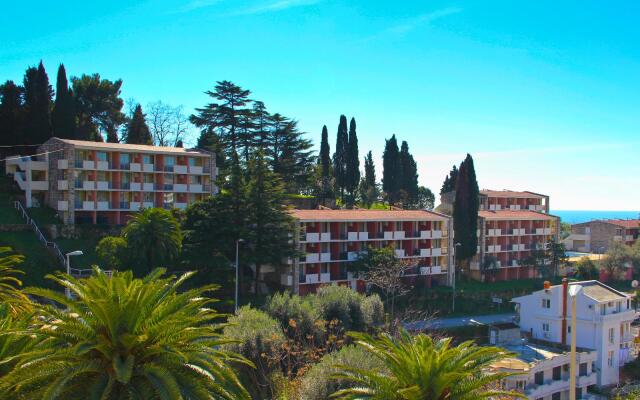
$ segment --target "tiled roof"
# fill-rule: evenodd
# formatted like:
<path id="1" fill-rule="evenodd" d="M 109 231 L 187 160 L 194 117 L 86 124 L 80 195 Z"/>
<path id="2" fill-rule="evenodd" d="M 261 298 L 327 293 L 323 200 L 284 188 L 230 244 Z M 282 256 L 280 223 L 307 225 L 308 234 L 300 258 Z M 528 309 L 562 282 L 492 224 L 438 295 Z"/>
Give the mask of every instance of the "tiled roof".
<path id="1" fill-rule="evenodd" d="M 490 197 L 511 198 L 530 198 L 541 199 L 546 196 L 539 194 L 527 191 L 522 191 L 500 190 L 494 190 L 484 189 L 480 190 L 480 194 Z"/>
<path id="2" fill-rule="evenodd" d="M 612 224 L 629 229 L 630 228 L 639 228 L 640 226 L 640 220 L 638 219 L 630 219 L 626 220 L 620 219 L 616 219 L 618 220 L 605 220 L 603 221 Z"/>
<path id="3" fill-rule="evenodd" d="M 325 210 L 300 210 L 297 209 L 288 211 L 293 217 L 302 221 L 313 222 L 335 222 L 358 221 L 405 221 L 428 220 L 444 221 L 449 218 L 437 213 L 419 210 Z"/>
<path id="4" fill-rule="evenodd" d="M 51 138 L 58 141 L 75 146 L 82 149 L 90 149 L 110 151 L 132 151 L 143 152 L 166 153 L 171 153 L 187 155 L 204 155 L 209 154 L 199 150 L 176 147 L 155 146 L 151 145 L 116 143 L 112 143 L 89 141 L 55 138 Z"/>
<path id="5" fill-rule="evenodd" d="M 527 210 L 507 210 L 489 211 L 486 210 L 478 212 L 479 217 L 484 218 L 488 220 L 554 220 L 559 217 L 543 213 Z"/>

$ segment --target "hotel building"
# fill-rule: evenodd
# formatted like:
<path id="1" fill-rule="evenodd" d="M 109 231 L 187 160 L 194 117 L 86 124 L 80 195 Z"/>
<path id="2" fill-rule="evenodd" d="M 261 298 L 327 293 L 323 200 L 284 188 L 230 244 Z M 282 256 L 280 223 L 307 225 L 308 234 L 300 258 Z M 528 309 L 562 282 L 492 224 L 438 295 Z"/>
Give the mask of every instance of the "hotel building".
<path id="1" fill-rule="evenodd" d="M 452 219 L 445 215 L 427 211 L 413 210 L 324 210 L 292 210 L 291 214 L 295 220 L 293 238 L 296 248 L 300 250 L 301 256 L 290 260 L 288 270 L 279 277 L 281 284 L 296 293 L 302 294 L 313 293 L 322 285 L 335 284 L 348 286 L 360 292 L 365 291 L 365 284 L 354 271 L 349 270 L 348 265 L 357 261 L 360 253 L 370 248 L 392 247 L 397 257 L 404 260 L 412 266 L 405 276 L 408 280 L 416 282 L 421 278 L 426 286 L 449 283 L 452 261 L 451 243 Z"/>
<path id="2" fill-rule="evenodd" d="M 183 209 L 189 204 L 216 193 L 217 189 L 214 184 L 216 176 L 215 156 L 203 150 L 128 144 L 109 143 L 62 139 L 53 137 L 37 149 L 38 156 L 17 157 L 7 161 L 6 170 L 25 194 L 26 206 L 31 207 L 35 203 L 44 204 L 56 210 L 65 224 L 85 223 L 124 224 L 131 213 L 140 209 L 154 207 Z"/>
<path id="3" fill-rule="evenodd" d="M 583 252 L 603 253 L 607 251 L 611 242 L 616 241 L 622 242 L 628 245 L 633 245 L 640 235 L 640 219 L 630 219 L 626 220 L 620 219 L 612 219 L 608 220 L 596 220 L 572 225 L 572 234 L 563 241 L 568 250 Z"/>
<path id="4" fill-rule="evenodd" d="M 517 191 L 503 190 L 501 191 L 484 189 L 480 191 L 479 199 L 480 201 L 480 210 L 496 211 L 505 210 L 511 210 L 515 211 L 522 210 L 527 210 L 545 213 L 549 214 L 549 196 L 527 191 Z"/>

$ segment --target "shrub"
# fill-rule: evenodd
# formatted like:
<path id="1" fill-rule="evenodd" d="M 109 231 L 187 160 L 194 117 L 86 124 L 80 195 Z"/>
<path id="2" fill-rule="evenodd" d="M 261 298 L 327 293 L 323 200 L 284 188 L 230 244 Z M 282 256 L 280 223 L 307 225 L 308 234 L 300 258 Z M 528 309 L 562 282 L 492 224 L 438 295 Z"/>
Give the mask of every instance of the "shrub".
<path id="1" fill-rule="evenodd" d="M 240 308 L 237 315 L 229 317 L 228 324 L 223 331 L 225 338 L 238 341 L 237 343 L 225 344 L 222 349 L 239 354 L 252 361 L 256 368 L 252 368 L 245 365 L 236 365 L 242 383 L 252 395 L 252 398 L 270 398 L 272 389 L 270 378 L 274 370 L 279 369 L 279 364 L 286 339 L 278 322 L 262 311 L 245 306 Z"/>
<path id="2" fill-rule="evenodd" d="M 106 236 L 99 241 L 96 247 L 96 252 L 104 265 L 100 266 L 104 269 L 118 269 L 126 264 L 125 259 L 127 252 L 127 243 L 125 239 L 121 237 L 111 236 Z"/>
<path id="3" fill-rule="evenodd" d="M 320 400 L 328 399 L 331 394 L 338 390 L 345 389 L 355 385 L 346 381 L 334 379 L 331 376 L 339 371 L 336 365 L 341 365 L 349 367 L 368 369 L 380 369 L 384 368 L 382 362 L 371 353 L 362 348 L 350 345 L 344 347 L 338 351 L 325 355 L 318 363 L 311 367 L 307 373 L 301 378 L 299 398 L 303 400 Z"/>
<path id="4" fill-rule="evenodd" d="M 288 332 L 291 324 L 295 324 L 298 333 L 305 336 L 308 335 L 319 336 L 322 332 L 322 326 L 318 322 L 321 318 L 317 310 L 309 299 L 309 297 L 303 297 L 296 295 L 292 295 L 287 292 L 283 292 L 275 294 L 267 299 L 264 309 L 270 316 L 280 322 L 282 329 Z"/>
<path id="5" fill-rule="evenodd" d="M 338 320 L 346 330 L 363 330 L 366 328 L 363 314 L 361 307 L 364 297 L 356 292 L 344 286 L 327 286 L 319 289 L 315 297 L 316 308 L 319 310 L 321 318 L 327 321 Z"/>
<path id="6" fill-rule="evenodd" d="M 378 294 L 373 294 L 368 296 L 367 296 L 362 300 L 361 307 L 362 312 L 365 326 L 368 327 L 374 326 L 380 324 L 384 322 L 384 307 L 383 303 Z"/>

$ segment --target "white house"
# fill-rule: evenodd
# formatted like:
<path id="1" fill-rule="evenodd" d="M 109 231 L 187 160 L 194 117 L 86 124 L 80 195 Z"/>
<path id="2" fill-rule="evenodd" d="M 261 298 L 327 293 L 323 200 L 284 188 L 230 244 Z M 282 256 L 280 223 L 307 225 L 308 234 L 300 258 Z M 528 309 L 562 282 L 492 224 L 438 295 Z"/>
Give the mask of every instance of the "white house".
<path id="1" fill-rule="evenodd" d="M 521 331 L 533 339 L 538 339 L 563 344 L 570 344 L 571 336 L 571 301 L 567 293 L 569 285 L 581 285 L 583 289 L 578 293 L 576 301 L 577 335 L 576 346 L 597 351 L 595 366 L 598 377 L 597 386 L 604 386 L 617 384 L 619 380 L 619 367 L 631 359 L 631 351 L 633 347 L 633 340 L 630 324 L 637 314 L 631 307 L 630 296 L 614 289 L 598 281 L 569 282 L 565 280 L 562 285 L 545 285 L 545 288 L 528 295 L 515 298 L 511 301 L 516 302 L 519 313 L 519 324 Z"/>

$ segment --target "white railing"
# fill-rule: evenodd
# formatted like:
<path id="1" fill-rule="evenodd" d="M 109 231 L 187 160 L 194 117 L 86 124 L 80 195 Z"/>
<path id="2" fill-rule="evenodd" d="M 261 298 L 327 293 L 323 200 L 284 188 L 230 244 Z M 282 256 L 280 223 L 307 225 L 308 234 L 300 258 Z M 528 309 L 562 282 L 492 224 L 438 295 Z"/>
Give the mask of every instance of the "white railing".
<path id="1" fill-rule="evenodd" d="M 31 226 L 35 233 L 39 241 L 43 243 L 47 248 L 51 248 L 54 253 L 58 258 L 63 265 L 66 262 L 63 254 L 60 248 L 55 242 L 47 240 L 37 225 L 34 219 L 30 218 L 25 209 L 19 201 L 14 201 L 14 207 L 20 211 L 27 224 Z"/>

